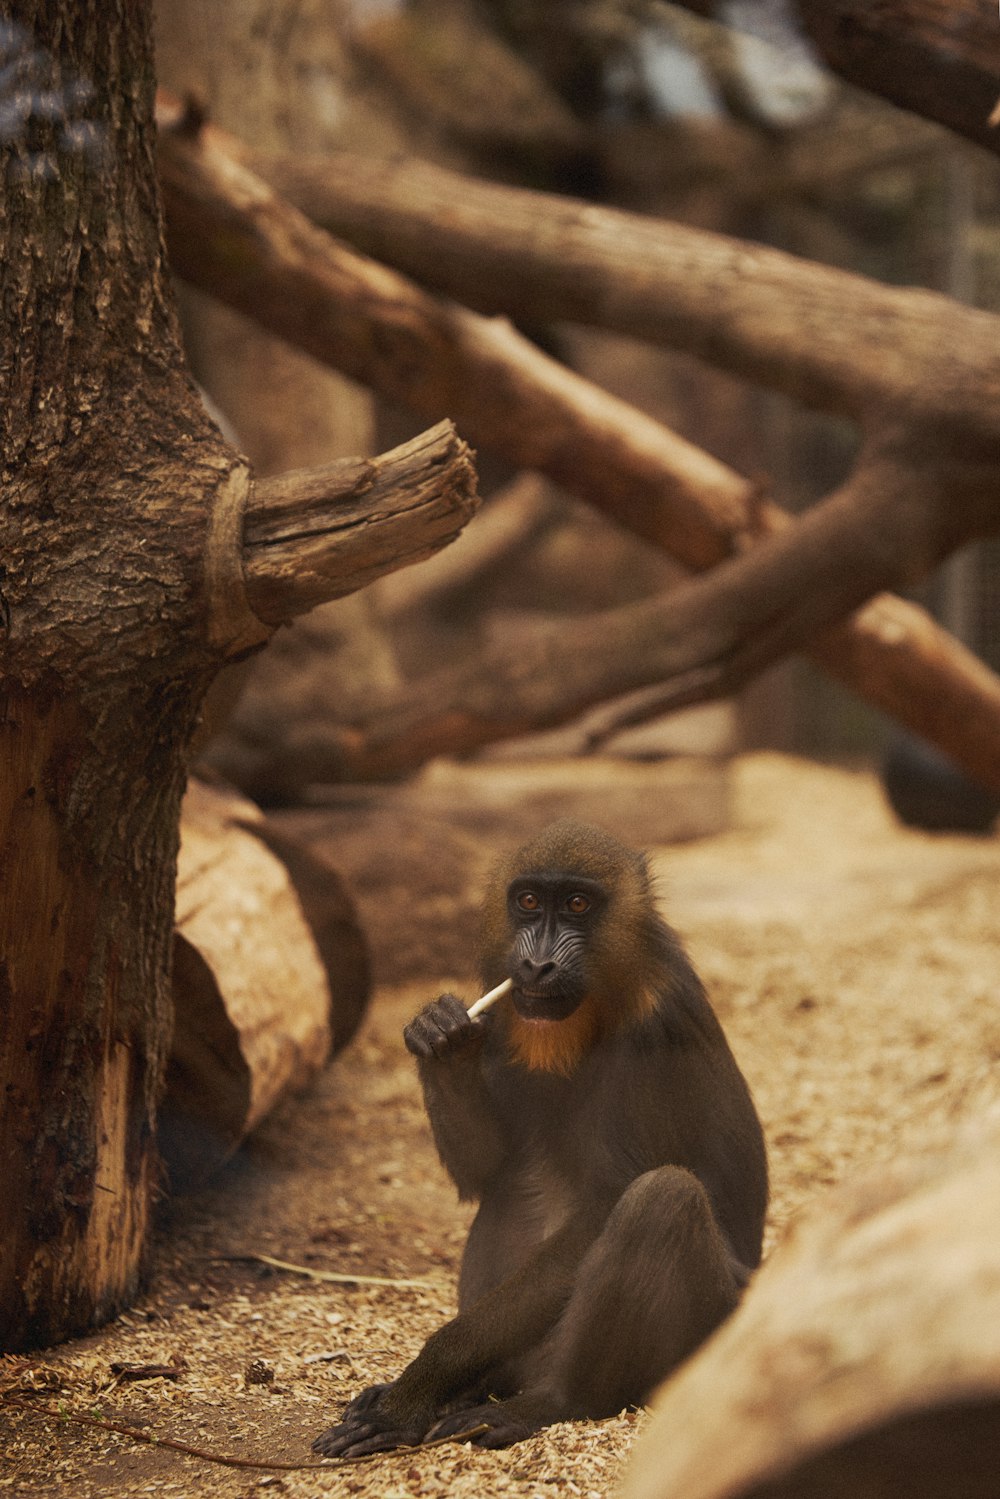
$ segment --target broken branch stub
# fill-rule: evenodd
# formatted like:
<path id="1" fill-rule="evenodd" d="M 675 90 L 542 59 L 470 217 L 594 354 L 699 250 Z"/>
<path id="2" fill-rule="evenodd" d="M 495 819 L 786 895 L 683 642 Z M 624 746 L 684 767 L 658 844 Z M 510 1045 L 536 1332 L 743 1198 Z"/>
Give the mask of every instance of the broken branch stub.
<path id="1" fill-rule="evenodd" d="M 445 420 L 402 445 L 373 459 L 342 460 L 316 470 L 296 471 L 253 483 L 243 522 L 243 567 L 247 597 L 254 614 L 272 625 L 361 588 L 388 573 L 433 555 L 456 537 L 477 509 L 476 476 L 470 448 L 459 438 L 451 421 Z"/>

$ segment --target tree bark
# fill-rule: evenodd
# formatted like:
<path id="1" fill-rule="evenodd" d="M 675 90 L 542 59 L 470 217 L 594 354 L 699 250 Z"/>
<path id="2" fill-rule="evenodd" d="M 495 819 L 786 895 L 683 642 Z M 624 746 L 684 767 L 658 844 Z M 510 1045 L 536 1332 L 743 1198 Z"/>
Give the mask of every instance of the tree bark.
<path id="1" fill-rule="evenodd" d="M 0 1124 L 0 1343 L 7 1350 L 57 1341 L 115 1314 L 136 1292 L 159 1167 L 152 1137 L 169 1042 L 174 873 L 188 751 L 205 691 L 219 665 L 270 633 L 247 603 L 241 564 L 245 470 L 206 418 L 183 365 L 163 254 L 153 146 L 153 80 L 147 7 L 138 3 L 109 10 L 94 0 L 24 0 L 8 30 L 8 93 L 20 112 L 2 139 L 0 234 L 0 370 L 0 566 L 0 861 L 5 889 L 0 908 L 0 1084 L 6 1101 Z M 469 513 L 472 497 L 458 485 L 457 513 Z"/>
<path id="2" fill-rule="evenodd" d="M 1000 1184 L 996 1131 L 937 1159 L 897 1163 L 839 1187 L 819 1202 L 796 1226 L 752 1282 L 734 1317 L 657 1393 L 654 1421 L 638 1445 L 623 1486 L 624 1499 L 822 1499 L 838 1493 L 937 1499 L 954 1493 L 984 1499 L 996 1492 L 996 1432 L 1000 1411 L 1000 1357 L 994 1332 L 1000 1312 L 1000 1274 L 995 1221 Z"/>
<path id="3" fill-rule="evenodd" d="M 184 750 L 212 664 L 204 645 L 196 560 L 205 547 L 210 495 L 231 467 L 184 378 L 161 254 L 151 139 L 152 74 L 144 14 L 138 5 L 110 21 L 99 6 L 40 2 L 21 7 L 14 35 L 21 83 L 41 70 L 63 114 L 55 121 L 31 118 L 5 152 L 0 286 L 6 391 L 0 414 L 4 497 L 0 525 L 4 604 L 0 803 L 0 857 L 6 894 L 0 906 L 0 992 L 7 1017 L 0 1033 L 0 1072 L 7 1097 L 0 1132 L 0 1347 L 47 1344 L 114 1314 L 136 1291 L 157 1165 L 152 1131 L 170 1024 L 168 982 L 178 810 L 185 775 Z M 91 97 L 84 119 L 76 102 Z"/>
<path id="4" fill-rule="evenodd" d="M 276 625 L 316 605 L 358 590 L 386 573 L 425 559 L 457 537 L 469 516 L 476 477 L 467 446 L 457 436 L 451 421 L 445 421 L 374 460 L 339 460 L 322 469 L 299 471 L 256 482 L 246 508 L 242 537 L 242 563 L 248 603 L 256 618 Z"/>

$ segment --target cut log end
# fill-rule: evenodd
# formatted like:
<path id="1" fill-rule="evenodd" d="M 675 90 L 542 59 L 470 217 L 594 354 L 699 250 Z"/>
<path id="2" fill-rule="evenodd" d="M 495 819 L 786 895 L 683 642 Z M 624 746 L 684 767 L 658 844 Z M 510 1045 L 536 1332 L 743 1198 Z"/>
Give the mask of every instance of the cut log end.
<path id="1" fill-rule="evenodd" d="M 285 1092 L 303 1086 L 354 1033 L 370 992 L 367 943 L 335 871 L 326 861 L 270 826 L 258 809 L 235 791 L 193 781 L 185 799 L 179 860 L 174 967 L 175 1032 L 159 1126 L 159 1144 L 174 1189 L 196 1186 L 222 1164 Z"/>

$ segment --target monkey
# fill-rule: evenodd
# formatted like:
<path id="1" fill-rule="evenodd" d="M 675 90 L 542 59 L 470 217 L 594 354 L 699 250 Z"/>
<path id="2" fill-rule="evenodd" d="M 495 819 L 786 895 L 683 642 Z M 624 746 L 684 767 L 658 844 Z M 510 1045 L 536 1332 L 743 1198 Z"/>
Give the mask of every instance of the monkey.
<path id="1" fill-rule="evenodd" d="M 562 819 L 495 867 L 483 902 L 483 985 L 514 981 L 506 996 L 475 1021 L 456 997 L 446 993 L 420 1011 L 403 1033 L 415 1058 L 437 1151 L 461 1198 L 478 1202 L 459 1272 L 458 1315 L 435 1332 L 396 1381 L 364 1390 L 312 1445 L 324 1455 L 354 1456 L 456 1435 L 485 1447 L 507 1446 L 556 1421 L 606 1417 L 643 1403 L 657 1384 L 700 1345 L 734 1308 L 761 1255 L 768 1186 L 765 1144 L 751 1094 L 680 940 L 656 910 L 646 858 L 595 827 Z"/>

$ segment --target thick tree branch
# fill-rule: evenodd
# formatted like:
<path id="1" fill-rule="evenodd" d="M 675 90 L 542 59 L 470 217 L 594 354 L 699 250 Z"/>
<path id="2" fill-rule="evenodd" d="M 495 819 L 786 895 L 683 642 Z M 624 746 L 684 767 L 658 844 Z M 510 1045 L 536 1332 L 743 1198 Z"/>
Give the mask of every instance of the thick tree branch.
<path id="1" fill-rule="evenodd" d="M 323 602 L 356 590 L 398 568 L 423 559 L 452 541 L 475 511 L 475 472 L 467 445 L 459 439 L 451 422 L 445 421 L 399 447 L 370 460 L 342 460 L 317 470 L 288 473 L 252 484 L 243 524 L 243 568 L 248 602 L 256 617 L 274 626 Z"/>
<path id="2" fill-rule="evenodd" d="M 561 319 L 600 326 L 684 350 L 716 366 L 862 423 L 879 419 L 887 406 L 905 406 L 915 420 L 932 420 L 968 441 L 997 441 L 1000 422 L 1000 322 L 929 290 L 896 288 L 749 242 L 558 196 L 483 182 L 425 162 L 370 159 L 344 153 L 308 160 L 255 156 L 240 147 L 244 159 L 315 220 L 366 252 L 482 311 L 548 322 Z"/>

